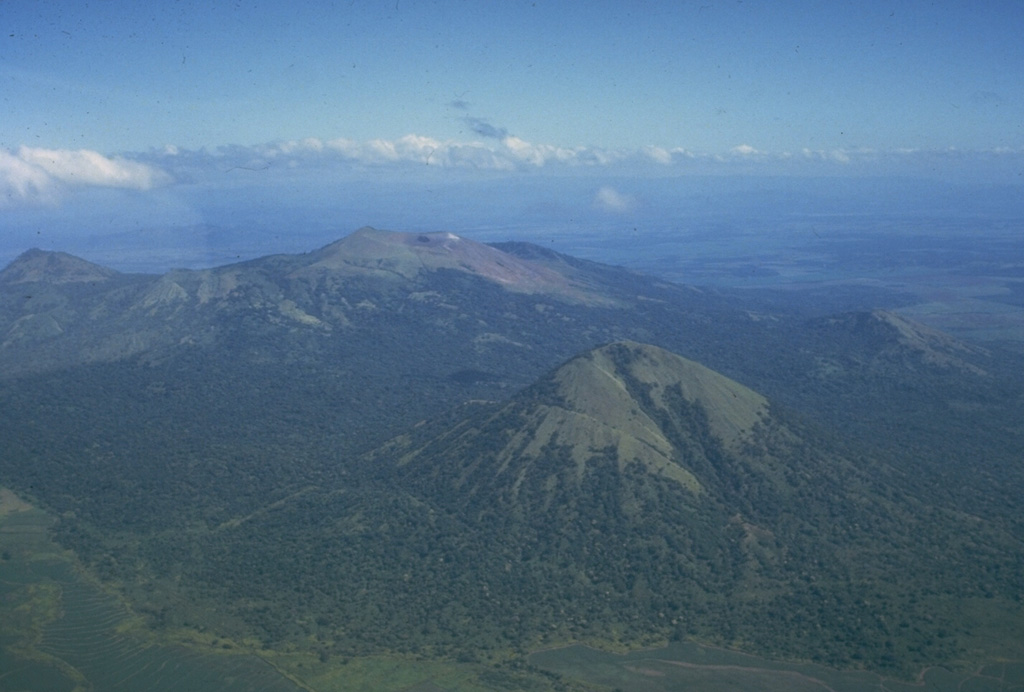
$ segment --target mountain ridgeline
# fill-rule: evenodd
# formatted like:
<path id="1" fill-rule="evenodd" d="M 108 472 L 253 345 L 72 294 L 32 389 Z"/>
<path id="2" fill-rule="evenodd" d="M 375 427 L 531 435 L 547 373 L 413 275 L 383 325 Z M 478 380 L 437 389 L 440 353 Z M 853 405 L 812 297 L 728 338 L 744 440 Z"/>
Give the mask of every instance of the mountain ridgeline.
<path id="1" fill-rule="evenodd" d="M 714 642 L 774 656 L 912 674 L 928 664 L 961 665 L 1024 656 L 1021 430 L 1024 389 L 1014 355 L 969 345 L 882 310 L 809 317 L 737 295 L 669 283 L 520 243 L 484 245 L 446 233 L 406 234 L 364 229 L 313 253 L 273 256 L 209 270 L 126 276 L 60 253 L 28 251 L 0 273 L 0 481 L 61 516 L 55 534 L 156 628 L 201 627 L 279 647 L 306 647 L 324 656 L 395 652 L 468 659 L 572 641 L 633 646 L 674 639 Z"/>

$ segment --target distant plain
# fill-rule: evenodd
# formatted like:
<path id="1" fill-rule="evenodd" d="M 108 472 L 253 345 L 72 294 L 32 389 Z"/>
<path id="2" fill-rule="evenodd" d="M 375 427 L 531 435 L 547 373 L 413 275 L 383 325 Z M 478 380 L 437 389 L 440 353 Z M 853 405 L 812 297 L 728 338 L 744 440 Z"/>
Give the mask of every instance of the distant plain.
<path id="1" fill-rule="evenodd" d="M 1024 342 L 1024 245 L 1021 241 L 1021 224 L 1011 220 L 832 215 L 772 219 L 697 219 L 672 227 L 625 231 L 610 228 L 559 233 L 551 230 L 525 230 L 521 237 L 580 257 L 622 266 L 679 283 L 736 290 L 819 314 L 841 309 L 889 308 L 936 328 L 970 340 Z M 491 231 L 487 240 L 498 240 L 501 234 Z"/>

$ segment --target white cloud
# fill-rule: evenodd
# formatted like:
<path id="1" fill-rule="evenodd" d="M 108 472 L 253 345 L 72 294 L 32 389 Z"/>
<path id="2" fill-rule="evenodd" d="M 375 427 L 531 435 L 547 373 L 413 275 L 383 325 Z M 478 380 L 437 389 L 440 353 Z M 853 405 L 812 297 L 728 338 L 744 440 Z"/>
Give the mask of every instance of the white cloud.
<path id="1" fill-rule="evenodd" d="M 53 184 L 49 175 L 42 169 L 4 150 L 0 150 L 0 204 L 7 202 L 31 200 L 36 201 L 45 201 L 51 197 Z"/>
<path id="2" fill-rule="evenodd" d="M 403 160 L 411 161 L 419 163 L 429 164 L 435 155 L 446 156 L 447 152 L 451 145 L 447 143 L 443 144 L 439 141 L 429 137 L 409 134 L 396 141 L 395 150 L 398 156 Z"/>
<path id="3" fill-rule="evenodd" d="M 18 158 L 42 170 L 54 180 L 73 185 L 83 185 L 135 189 L 145 190 L 168 180 L 166 174 L 150 166 L 118 157 L 110 158 L 91 150 L 60 150 L 23 147 L 18 150 Z"/>
<path id="4" fill-rule="evenodd" d="M 621 213 L 630 210 L 633 206 L 635 201 L 632 196 L 622 194 L 615 189 L 609 186 L 603 186 L 597 192 L 595 196 L 594 203 L 596 207 L 602 210 L 615 213 Z"/>
<path id="5" fill-rule="evenodd" d="M 237 158 L 244 155 L 273 159 L 309 160 L 317 156 L 330 155 L 357 165 L 376 166 L 411 163 L 452 168 L 469 168 L 483 170 L 507 170 L 541 168 L 548 166 L 605 166 L 624 158 L 626 154 L 590 147 L 567 148 L 544 144 L 535 144 L 515 136 L 506 136 L 498 143 L 444 141 L 423 135 L 409 134 L 394 140 L 378 139 L 362 142 L 345 138 L 339 138 L 326 141 L 308 139 L 250 148 L 222 148 L 219 155 L 229 158 Z"/>
<path id="6" fill-rule="evenodd" d="M 171 182 L 170 176 L 157 167 L 121 157 L 108 157 L 94 151 L 34 148 L 23 146 L 15 152 L 0 150 L 0 202 L 11 203 L 17 201 L 35 203 L 51 203 L 57 201 L 63 189 L 73 187 L 100 187 L 143 190 Z M 164 156 L 173 157 L 179 152 L 176 148 L 164 148 Z"/>
<path id="7" fill-rule="evenodd" d="M 841 149 L 827 150 L 813 150 L 805 148 L 801 151 L 801 155 L 806 159 L 821 161 L 830 161 L 845 164 L 850 163 L 853 159 L 853 157 L 862 158 L 866 152 L 850 151 Z"/>
<path id="8" fill-rule="evenodd" d="M 572 157 L 571 151 L 562 149 L 549 145 L 536 145 L 515 136 L 509 135 L 502 140 L 502 144 L 512 156 L 519 160 L 538 167 L 543 166 L 550 160 L 559 161 L 566 161 Z"/>
<path id="9" fill-rule="evenodd" d="M 55 202 L 61 187 L 82 186 L 117 187 L 132 189 L 147 189 L 170 181 L 170 177 L 158 168 L 119 157 L 109 158 L 88 149 L 50 149 L 21 146 L 14 154 L 0 150 L 0 191 L 7 202 L 19 201 L 34 202 Z"/>
<path id="10" fill-rule="evenodd" d="M 730 153 L 741 156 L 752 156 L 760 154 L 761 152 L 752 146 L 744 144 L 731 148 Z"/>
<path id="11" fill-rule="evenodd" d="M 652 146 L 643 147 L 643 153 L 652 160 L 663 165 L 670 165 L 672 162 L 672 153 L 660 147 Z"/>
<path id="12" fill-rule="evenodd" d="M 505 151 L 511 156 L 511 160 L 537 167 L 543 167 L 549 164 L 572 166 L 605 166 L 613 163 L 623 158 L 622 154 L 595 147 L 581 147 L 569 148 L 543 144 L 535 144 L 514 136 L 507 136 L 502 141 Z"/>
<path id="13" fill-rule="evenodd" d="M 517 136 L 471 141 L 443 140 L 413 133 L 399 138 L 367 140 L 306 138 L 251 146 L 230 145 L 211 150 L 189 150 L 170 145 L 139 154 L 109 157 L 93 151 L 22 147 L 16 151 L 0 150 L 0 204 L 58 202 L 71 190 L 98 187 L 144 190 L 174 181 L 187 185 L 252 183 L 240 170 L 261 172 L 260 181 L 277 185 L 285 174 L 298 183 L 305 174 L 324 180 L 383 175 L 419 175 L 419 170 L 535 172 L 644 176 L 726 174 L 758 175 L 885 174 L 953 174 L 958 161 L 982 171 L 987 164 L 993 176 L 1006 178 L 1009 171 L 1016 180 L 1024 150 L 1008 149 L 981 152 L 946 150 L 798 149 L 793 152 L 761 150 L 745 143 L 722 152 L 701 152 L 678 147 L 647 146 L 631 149 L 610 149 L 583 146 L 571 147 L 534 143 Z M 633 207 L 636 201 L 612 188 L 602 188 L 593 199 L 594 208 L 620 213 Z"/>
<path id="14" fill-rule="evenodd" d="M 227 146 L 214 150 L 155 151 L 132 158 L 131 163 L 145 162 L 172 172 L 177 181 L 191 181 L 237 169 L 258 170 L 277 169 L 318 171 L 323 175 L 358 176 L 371 171 L 412 173 L 417 168 L 470 171 L 542 172 L 611 172 L 634 175 L 697 174 L 770 174 L 774 175 L 867 174 L 892 174 L 898 165 L 906 175 L 920 171 L 931 176 L 937 159 L 994 160 L 1010 161 L 1021 158 L 1022 152 L 1013 149 L 998 158 L 994 152 L 891 150 L 885 152 L 866 148 L 798 149 L 792 152 L 763 150 L 745 143 L 721 152 L 701 152 L 679 147 L 646 146 L 633 149 L 608 149 L 597 147 L 568 147 L 536 143 L 508 134 L 502 140 L 449 141 L 413 133 L 398 138 L 362 141 L 345 138 L 325 140 L 310 138 L 252 146 Z"/>
<path id="15" fill-rule="evenodd" d="M 347 158 L 355 158 L 358 156 L 359 142 L 345 138 L 337 138 L 328 141 L 323 145 L 327 149 L 336 152 Z"/>

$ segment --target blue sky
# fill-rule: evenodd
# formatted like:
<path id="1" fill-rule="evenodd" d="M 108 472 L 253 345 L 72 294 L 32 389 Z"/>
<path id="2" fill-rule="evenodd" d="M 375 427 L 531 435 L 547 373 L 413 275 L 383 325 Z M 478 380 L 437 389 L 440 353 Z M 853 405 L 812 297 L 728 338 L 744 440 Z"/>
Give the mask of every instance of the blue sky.
<path id="1" fill-rule="evenodd" d="M 18 229 L 66 223 L 71 212 L 88 225 L 96 214 L 121 230 L 145 223 L 147 207 L 161 224 L 220 223 L 197 199 L 234 194 L 240 206 L 264 188 L 299 190 L 307 183 L 433 184 L 538 174 L 593 178 L 589 204 L 619 214 L 644 201 L 615 181 L 693 175 L 902 176 L 1020 186 L 1024 167 L 1024 2 L 738 1 L 625 2 L 402 0 L 171 2 L 0 0 L 0 223 Z M 259 180 L 239 180 L 257 171 Z"/>
<path id="2" fill-rule="evenodd" d="M 658 147 L 722 153 L 742 144 L 771 152 L 860 148 L 986 149 L 1021 146 L 1024 135 L 1024 40 L 1024 2 L 1005 2 L 611 2 L 351 1 L 325 2 L 80 2 L 5 0 L 0 5 L 4 33 L 0 61 L 3 88 L 0 145 L 94 150 L 107 154 L 171 145 L 191 148 L 312 138 L 393 139 L 412 134 L 447 140 L 479 140 L 470 118 L 529 141 L 564 147 Z"/>

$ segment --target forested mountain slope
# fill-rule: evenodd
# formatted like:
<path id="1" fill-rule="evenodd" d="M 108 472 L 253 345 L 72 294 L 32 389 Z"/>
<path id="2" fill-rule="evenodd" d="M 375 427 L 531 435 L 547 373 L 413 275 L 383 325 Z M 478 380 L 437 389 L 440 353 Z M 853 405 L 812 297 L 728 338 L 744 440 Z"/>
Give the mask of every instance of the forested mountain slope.
<path id="1" fill-rule="evenodd" d="M 404 234 L 363 229 L 318 251 L 158 276 L 119 274 L 60 253 L 26 252 L 0 274 L 0 480 L 61 516 L 56 535 L 100 575 L 116 582 L 157 626 L 203 623 L 279 645 L 311 645 L 329 653 L 399 650 L 446 654 L 591 637 L 628 643 L 691 636 L 783 655 L 906 671 L 926 662 L 980 659 L 978 621 L 1020 608 L 1024 477 L 1021 460 L 1024 389 L 1014 356 L 961 343 L 892 314 L 868 310 L 807 321 L 795 311 L 753 309 L 737 296 L 662 281 L 515 242 L 488 246 L 444 233 Z M 988 635 L 1019 643 L 1022 633 L 1003 629 Z"/>

